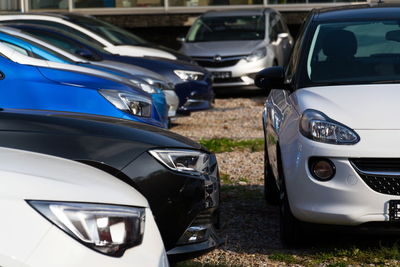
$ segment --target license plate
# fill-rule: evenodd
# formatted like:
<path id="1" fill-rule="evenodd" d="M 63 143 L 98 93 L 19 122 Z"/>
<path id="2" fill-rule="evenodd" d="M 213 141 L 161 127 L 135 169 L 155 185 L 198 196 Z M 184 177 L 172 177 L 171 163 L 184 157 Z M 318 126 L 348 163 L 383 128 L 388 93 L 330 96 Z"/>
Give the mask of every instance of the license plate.
<path id="1" fill-rule="evenodd" d="M 400 221 L 400 200 L 390 200 L 389 203 L 389 217 L 390 221 Z"/>
<path id="2" fill-rule="evenodd" d="M 230 72 L 212 72 L 212 76 L 215 80 L 216 78 L 219 79 L 223 79 L 230 78 L 232 77 L 232 73 Z"/>

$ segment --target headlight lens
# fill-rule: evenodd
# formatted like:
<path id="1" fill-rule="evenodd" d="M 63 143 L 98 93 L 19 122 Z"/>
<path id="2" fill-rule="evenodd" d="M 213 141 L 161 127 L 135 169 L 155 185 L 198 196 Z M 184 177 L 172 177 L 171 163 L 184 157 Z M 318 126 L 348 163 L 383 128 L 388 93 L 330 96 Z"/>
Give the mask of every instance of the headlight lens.
<path id="1" fill-rule="evenodd" d="M 353 144 L 358 143 L 360 139 L 358 135 L 351 129 L 346 126 L 339 123 L 329 118 L 324 114 L 318 111 L 314 110 L 305 110 L 301 118 L 300 125 L 300 132 L 306 137 L 315 141 L 326 143 L 343 145 L 341 144 Z"/>
<path id="2" fill-rule="evenodd" d="M 180 149 L 167 149 L 163 150 L 150 150 L 149 153 L 167 167 L 172 170 L 193 175 L 210 174 L 210 158 L 209 154 L 200 151 Z"/>
<path id="3" fill-rule="evenodd" d="M 120 257 L 127 249 L 138 245 L 142 243 L 145 221 L 145 209 L 141 208 L 96 204 L 37 201 L 27 201 L 31 206 L 51 222 L 71 236 L 91 249 L 110 256 Z"/>
<path id="4" fill-rule="evenodd" d="M 174 70 L 174 72 L 181 80 L 186 81 L 191 81 L 202 80 L 204 76 L 204 73 L 200 72 L 193 71 L 179 70 Z"/>
<path id="5" fill-rule="evenodd" d="M 132 114 L 136 116 L 145 117 L 151 117 L 152 103 L 151 99 L 143 96 L 137 95 L 127 92 L 115 90 L 99 90 L 100 94 L 104 97 L 116 107 L 121 110 Z"/>
<path id="6" fill-rule="evenodd" d="M 257 49 L 251 53 L 251 54 L 246 57 L 246 60 L 249 62 L 253 62 L 265 57 L 267 53 L 267 51 L 265 47 L 264 47 Z"/>
<path id="7" fill-rule="evenodd" d="M 174 90 L 174 88 L 173 84 L 171 84 L 165 81 L 156 79 L 149 77 L 142 77 L 143 79 L 144 80 L 151 85 L 154 86 L 159 89 L 164 91 L 165 90 Z"/>
<path id="8" fill-rule="evenodd" d="M 157 93 L 157 88 L 156 88 L 150 84 L 142 82 L 138 80 L 132 79 L 129 80 L 133 83 L 133 84 L 141 89 L 146 92 L 150 94 L 154 94 Z"/>

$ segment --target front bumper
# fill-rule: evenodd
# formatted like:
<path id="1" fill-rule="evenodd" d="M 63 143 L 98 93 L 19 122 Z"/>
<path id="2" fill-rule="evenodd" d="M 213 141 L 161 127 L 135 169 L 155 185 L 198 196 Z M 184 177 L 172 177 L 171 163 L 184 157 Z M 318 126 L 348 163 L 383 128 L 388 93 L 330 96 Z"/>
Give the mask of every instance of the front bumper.
<path id="1" fill-rule="evenodd" d="M 186 254 L 191 252 L 204 253 L 216 247 L 219 243 L 214 228 L 217 220 L 219 203 L 219 185 L 218 168 L 215 156 L 211 155 L 211 161 L 212 171 L 210 175 L 194 176 L 180 173 L 169 170 L 146 152 L 141 155 L 121 171 L 130 178 L 133 184 L 132 185 L 146 197 L 153 212 L 168 254 L 172 251 L 172 254 L 177 255 L 182 251 Z M 207 234 L 206 238 L 195 239 L 194 242 L 184 238 L 183 236 L 188 229 L 195 226 L 204 226 L 213 234 Z M 205 214 L 207 215 L 207 220 L 201 220 Z M 204 243 L 199 247 L 198 243 Z M 215 243 L 211 240 L 217 240 Z"/>
<path id="2" fill-rule="evenodd" d="M 256 88 L 254 84 L 254 79 L 256 74 L 263 69 L 269 67 L 273 65 L 273 61 L 267 54 L 267 56 L 259 60 L 253 62 L 249 62 L 242 58 L 234 65 L 226 67 L 209 67 L 205 68 L 211 73 L 230 72 L 232 77 L 224 78 L 213 78 L 213 84 L 214 88 L 223 87 L 239 87 Z"/>
<path id="3" fill-rule="evenodd" d="M 196 111 L 205 110 L 211 108 L 214 100 L 215 94 L 212 85 L 211 79 L 208 74 L 203 81 L 191 81 L 187 82 L 179 83 L 175 85 L 176 93 L 179 98 L 179 106 L 178 113 L 186 113 L 189 111 Z"/>
<path id="4" fill-rule="evenodd" d="M 381 193 L 376 191 L 369 186 L 351 164 L 348 158 L 400 158 L 400 153 L 398 149 L 400 142 L 398 138 L 400 131 L 388 130 L 389 131 L 379 130 L 372 131 L 364 130 L 358 130 L 361 140 L 356 145 L 333 145 L 314 142 L 304 137 L 299 133 L 296 141 L 287 146 L 281 146 L 282 162 L 284 170 L 286 187 L 291 209 L 295 217 L 302 221 L 314 223 L 342 225 L 358 225 L 371 222 L 389 222 L 389 200 L 399 200 L 400 196 Z M 309 157 L 324 157 L 330 159 L 336 167 L 336 174 L 331 180 L 324 182 L 316 180 L 309 171 L 308 163 Z M 292 151 L 302 151 L 296 154 Z"/>

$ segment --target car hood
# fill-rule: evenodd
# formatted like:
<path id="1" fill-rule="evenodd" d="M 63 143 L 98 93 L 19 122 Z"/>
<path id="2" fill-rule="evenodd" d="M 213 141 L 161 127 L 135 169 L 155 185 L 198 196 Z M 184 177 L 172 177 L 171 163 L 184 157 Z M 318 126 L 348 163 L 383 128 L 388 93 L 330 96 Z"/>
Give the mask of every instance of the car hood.
<path id="1" fill-rule="evenodd" d="M 134 206 L 148 207 L 147 200 L 133 188 L 128 186 L 123 182 L 99 170 L 77 162 L 42 154 L 13 149 L 4 148 L 0 148 L 0 178 L 1 182 L 0 193 L 0 198 L 12 198 L 36 200 L 71 201 L 99 203 L 99 202 Z"/>
<path id="2" fill-rule="evenodd" d="M 172 59 L 172 60 L 176 59 L 176 57 L 170 53 L 165 51 L 149 47 L 138 46 L 124 45 L 117 45 L 119 46 L 105 47 L 104 49 L 111 53 L 120 55 L 125 56 L 139 57 L 150 56 L 165 58 Z"/>
<path id="3" fill-rule="evenodd" d="M 297 90 L 293 95 L 293 99 L 297 106 L 300 114 L 307 109 L 314 109 L 322 112 L 330 118 L 356 130 L 379 130 L 400 129 L 400 122 L 398 118 L 400 111 L 399 98 L 400 100 L 400 84 L 376 84 L 372 85 L 359 85 L 331 86 L 304 88 Z"/>
<path id="4" fill-rule="evenodd" d="M 148 76 L 159 80 L 165 80 L 165 78 L 161 75 L 153 71 L 137 66 L 132 64 L 128 64 L 116 61 L 108 60 L 102 60 L 100 61 L 91 61 L 90 63 L 97 66 L 106 67 L 108 68 L 126 72 L 132 75 Z"/>
<path id="5" fill-rule="evenodd" d="M 261 40 L 248 41 L 229 41 L 207 42 L 187 42 L 183 44 L 180 51 L 191 57 L 212 57 L 216 55 L 223 56 L 250 55 L 263 41 Z"/>

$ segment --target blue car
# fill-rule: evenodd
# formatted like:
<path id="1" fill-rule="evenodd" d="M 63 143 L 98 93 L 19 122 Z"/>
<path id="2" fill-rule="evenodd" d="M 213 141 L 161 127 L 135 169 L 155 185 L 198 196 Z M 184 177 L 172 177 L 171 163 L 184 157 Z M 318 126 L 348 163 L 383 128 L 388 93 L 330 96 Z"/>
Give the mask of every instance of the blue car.
<path id="1" fill-rule="evenodd" d="M 20 52 L 33 57 L 40 58 L 54 62 L 77 65 L 99 70 L 103 71 L 129 79 L 129 82 L 142 89 L 150 94 L 157 112 L 154 112 L 155 119 L 160 121 L 166 129 L 168 126 L 168 108 L 164 94 L 162 90 L 149 84 L 140 77 L 119 70 L 91 64 L 84 59 L 79 58 L 55 47 L 53 50 L 47 46 L 51 46 L 32 36 L 19 32 L 19 30 L 6 27 L 0 27 L 0 42 L 11 47 L 11 48 L 16 49 Z M 57 53 L 58 49 L 61 53 Z"/>
<path id="2" fill-rule="evenodd" d="M 96 70 L 89 69 L 92 74 L 88 76 L 88 68 L 47 61 L 27 56 L 3 44 L 0 44 L 0 108 L 6 108 L 63 111 L 93 114 L 114 117 L 136 121 L 162 127 L 162 123 L 154 116 L 155 110 L 149 94 L 132 86 L 127 85 L 124 78 Z"/>
<path id="3" fill-rule="evenodd" d="M 210 73 L 200 66 L 185 61 L 156 58 L 142 57 L 131 57 L 115 55 L 106 51 L 96 43 L 88 41 L 76 34 L 72 28 L 68 32 L 55 27 L 51 27 L 41 24 L 39 20 L 27 20 L 17 19 L 12 21 L 1 21 L 2 24 L 12 27 L 20 29 L 44 40 L 58 47 L 66 50 L 74 54 L 93 61 L 111 60 L 118 61 L 142 67 L 158 73 L 162 75 L 174 84 L 176 93 L 179 98 L 179 108 L 178 112 L 183 113 L 207 109 L 211 107 L 214 99 L 214 92 L 212 88 L 212 82 Z"/>

